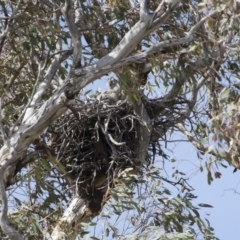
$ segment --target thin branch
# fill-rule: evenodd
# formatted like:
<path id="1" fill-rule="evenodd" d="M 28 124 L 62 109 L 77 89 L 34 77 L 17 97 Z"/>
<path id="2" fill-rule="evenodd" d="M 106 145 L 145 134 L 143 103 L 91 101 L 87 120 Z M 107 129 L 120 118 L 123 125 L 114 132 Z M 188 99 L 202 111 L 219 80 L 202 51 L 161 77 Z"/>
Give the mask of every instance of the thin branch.
<path id="1" fill-rule="evenodd" d="M 74 15 L 73 2 L 73 1 L 66 0 L 63 9 L 62 7 L 62 11 L 64 15 L 66 21 L 71 35 L 72 36 L 73 52 L 73 67 L 75 68 L 81 66 L 82 47 L 81 40 L 81 36 L 79 31 L 75 23 Z"/>
<path id="2" fill-rule="evenodd" d="M 15 123 L 14 127 L 12 128 L 14 129 L 18 123 L 22 120 L 22 117 L 24 117 L 23 120 L 24 122 L 26 118 L 27 120 L 33 112 L 35 107 L 36 102 L 37 104 L 37 100 L 36 98 L 37 94 L 35 94 L 38 84 L 42 74 L 41 65 L 39 65 L 38 68 L 38 73 L 36 81 L 34 86 L 29 100 L 26 106 L 21 115 Z M 31 105 L 33 105 L 33 107 L 28 107 Z"/>
<path id="3" fill-rule="evenodd" d="M 1 168 L 0 175 L 0 197 L 2 201 L 2 210 L 0 214 L 0 224 L 3 231 L 11 240 L 24 240 L 24 238 L 9 224 L 8 219 L 8 215 L 7 217 L 8 211 L 8 203 L 6 194 L 5 190 L 5 186 L 3 178 L 4 174 L 4 168 Z"/>
<path id="4" fill-rule="evenodd" d="M 190 133 L 182 123 L 178 123 L 177 126 L 179 129 L 188 139 L 199 151 L 205 154 L 206 153 L 212 154 L 213 155 L 219 158 L 225 159 L 227 161 L 231 164 L 229 161 L 229 154 L 228 154 L 225 152 L 220 151 L 216 150 L 217 149 L 212 150 L 205 146 L 201 143 L 199 142 L 201 141 L 196 140 L 192 134 L 193 133 Z"/>
<path id="5" fill-rule="evenodd" d="M 204 22 L 210 18 L 215 16 L 216 15 L 220 13 L 220 11 L 218 10 L 216 10 L 212 12 L 206 16 L 201 19 L 197 24 L 192 27 L 188 33 L 188 35 L 192 35 L 192 34 L 196 33 L 197 30 L 201 27 Z"/>
<path id="6" fill-rule="evenodd" d="M 7 36 L 8 32 L 10 31 L 10 27 L 13 20 L 15 18 L 19 15 L 17 14 L 20 7 L 22 3 L 22 0 L 20 0 L 18 3 L 18 4 L 14 10 L 13 9 L 13 13 L 10 20 L 7 25 L 7 26 L 0 36 L 0 40 Z"/>
<path id="7" fill-rule="evenodd" d="M 206 147 L 198 141 L 196 140 L 192 134 L 192 133 L 189 132 L 182 123 L 178 123 L 177 126 L 179 129 L 189 140 L 197 149 L 205 153 L 206 151 L 207 153 L 208 148 Z"/>
<path id="8" fill-rule="evenodd" d="M 44 79 L 39 85 L 37 89 L 37 84 L 34 88 L 36 91 L 34 95 L 30 98 L 31 100 L 26 108 L 26 113 L 24 110 L 23 115 L 24 115 L 23 122 L 30 118 L 33 113 L 35 108 L 37 104 L 41 102 L 43 97 L 46 93 L 55 74 L 61 63 L 67 59 L 71 53 L 72 52 L 66 51 L 64 51 L 63 54 L 57 55 L 55 55 L 55 57 L 47 70 L 46 75 L 45 73 Z M 19 118 L 20 120 L 22 119 L 20 118 Z M 33 92 L 34 94 L 34 89 Z"/>
<path id="9" fill-rule="evenodd" d="M 165 0 L 161 1 L 156 10 L 155 10 L 150 23 L 152 26 L 152 24 L 154 21 L 155 20 L 165 12 L 167 5 L 166 7 L 166 3 Z M 178 2 L 180 2 L 179 0 Z"/>
<path id="10" fill-rule="evenodd" d="M 187 80 L 186 68 L 179 70 L 181 71 L 179 76 L 175 78 L 177 79 L 176 80 L 173 86 L 169 92 L 164 96 L 164 99 L 165 101 L 171 99 L 175 98 L 178 94 L 180 90 L 182 87 L 182 86 Z"/>
<path id="11" fill-rule="evenodd" d="M 192 75 L 193 81 L 193 90 L 192 90 L 190 98 L 188 103 L 188 107 L 184 112 L 183 110 L 182 114 L 187 117 L 185 118 L 189 117 L 192 112 L 193 109 L 197 101 L 197 99 L 198 93 L 201 87 L 207 82 L 208 78 L 210 75 L 209 73 L 207 76 L 201 77 L 199 81 L 198 80 L 198 84 L 196 81 L 194 75 Z"/>
<path id="12" fill-rule="evenodd" d="M 5 132 L 4 129 L 3 121 L 2 116 L 2 97 L 0 97 L 0 127 L 1 135 L 5 144 L 7 143 L 7 137 Z"/>
<path id="13" fill-rule="evenodd" d="M 169 16 L 178 5 L 181 1 L 182 0 L 163 0 L 159 5 L 152 16 L 150 21 L 148 25 L 149 28 L 155 27 L 154 28 L 159 26 L 162 22 L 165 22 L 168 17 L 169 19 Z"/>
<path id="14" fill-rule="evenodd" d="M 84 8 L 83 2 L 75 0 L 74 0 L 75 18 L 75 22 L 77 26 L 81 31 L 85 39 L 88 44 L 92 49 L 92 51 L 96 52 L 96 57 L 100 58 L 103 57 L 109 53 L 108 49 L 105 44 L 104 40 L 103 40 L 100 42 L 99 43 L 100 40 L 96 38 L 97 34 L 96 35 L 96 31 L 91 31 L 92 27 L 90 22 L 85 23 L 84 18 L 83 8 Z M 104 15 L 103 17 L 101 9 L 99 9 L 98 14 L 100 14 L 99 17 L 99 21 L 101 21 L 101 19 L 105 19 Z M 94 8 L 99 8 L 101 7 L 97 5 L 99 4 L 95 4 Z M 101 22 L 99 23 L 100 27 L 103 23 Z M 104 23 L 105 24 L 107 25 L 110 24 L 110 20 L 109 23 Z M 80 6 L 78 5 L 79 3 L 80 5 Z"/>

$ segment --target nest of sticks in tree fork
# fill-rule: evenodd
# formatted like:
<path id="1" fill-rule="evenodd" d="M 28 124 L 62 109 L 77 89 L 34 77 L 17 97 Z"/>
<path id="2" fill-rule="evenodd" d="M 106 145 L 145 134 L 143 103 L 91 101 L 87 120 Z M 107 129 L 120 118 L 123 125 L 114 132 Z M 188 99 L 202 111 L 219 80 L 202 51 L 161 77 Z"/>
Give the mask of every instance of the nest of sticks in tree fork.
<path id="1" fill-rule="evenodd" d="M 140 125 L 144 124 L 134 112 L 133 107 L 129 101 L 121 100 L 111 105 L 108 101 L 100 100 L 95 98 L 84 101 L 76 100 L 73 106 L 53 124 L 49 127 L 46 135 L 49 140 L 49 147 L 57 160 L 61 164 L 61 172 L 65 177 L 65 179 L 71 179 L 72 185 L 75 185 L 79 195 L 87 201 L 98 201 L 100 204 L 106 196 L 107 189 L 114 187 L 114 181 L 121 172 L 127 169 L 136 168 L 134 164 L 137 154 L 136 149 L 141 137 L 139 129 Z M 146 164 L 152 163 L 157 155 L 161 154 L 161 150 L 159 142 L 159 138 L 165 131 L 166 124 L 163 123 L 164 119 L 158 118 L 154 127 L 148 150 L 146 157 Z M 65 167 L 63 172 L 62 167 Z"/>

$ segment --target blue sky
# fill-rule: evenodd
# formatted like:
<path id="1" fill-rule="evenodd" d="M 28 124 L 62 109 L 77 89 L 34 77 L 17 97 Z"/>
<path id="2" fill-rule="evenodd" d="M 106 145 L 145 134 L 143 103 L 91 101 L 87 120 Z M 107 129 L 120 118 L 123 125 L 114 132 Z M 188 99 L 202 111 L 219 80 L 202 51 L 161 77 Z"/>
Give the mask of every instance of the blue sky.
<path id="1" fill-rule="evenodd" d="M 210 214 L 209 216 L 205 216 L 209 219 L 211 225 L 215 230 L 216 236 L 221 240 L 236 240 L 240 239 L 239 235 L 240 235 L 239 221 L 240 211 L 239 205 L 240 197 L 240 170 L 233 174 L 233 167 L 226 168 L 221 167 L 217 170 L 222 173 L 221 179 L 216 179 L 208 186 L 207 179 L 207 172 L 198 172 L 196 166 L 199 162 L 194 148 L 191 144 L 182 142 L 175 146 L 174 152 L 174 156 L 177 160 L 178 169 L 190 176 L 190 180 L 189 182 L 195 189 L 195 193 L 199 197 L 193 202 L 196 204 L 202 203 L 206 203 L 211 205 L 215 208 L 202 208 L 201 215 Z M 224 161 L 225 165 L 228 164 Z M 170 145 L 168 149 L 171 149 Z"/>

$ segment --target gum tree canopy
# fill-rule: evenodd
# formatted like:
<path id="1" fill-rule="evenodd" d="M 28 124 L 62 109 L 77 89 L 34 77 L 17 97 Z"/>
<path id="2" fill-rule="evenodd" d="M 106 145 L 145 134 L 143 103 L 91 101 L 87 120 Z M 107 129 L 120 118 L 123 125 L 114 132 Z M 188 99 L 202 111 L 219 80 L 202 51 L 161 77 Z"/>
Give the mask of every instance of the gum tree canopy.
<path id="1" fill-rule="evenodd" d="M 189 184 L 178 171 L 174 173 L 175 179 L 165 179 L 159 169 L 172 164 L 164 150 L 169 142 L 181 135 L 196 148 L 200 161 L 198 170 L 207 172 L 208 183 L 221 176 L 220 166 L 240 169 L 238 142 L 239 136 L 239 46 L 239 23 L 240 5 L 238 0 L 219 1 L 175 0 L 152 1 L 148 0 L 40 0 L 0 0 L 0 96 L 0 124 L 1 144 L 0 157 L 1 239 L 100 239 L 154 239 L 216 239 L 208 222 L 202 220 L 192 201 L 195 197 Z M 96 79 L 101 79 L 104 87 L 108 78 L 108 90 L 101 92 L 89 91 Z M 177 192 L 176 196 L 171 195 L 170 187 L 175 185 Z M 104 223 L 100 227 L 96 218 Z"/>

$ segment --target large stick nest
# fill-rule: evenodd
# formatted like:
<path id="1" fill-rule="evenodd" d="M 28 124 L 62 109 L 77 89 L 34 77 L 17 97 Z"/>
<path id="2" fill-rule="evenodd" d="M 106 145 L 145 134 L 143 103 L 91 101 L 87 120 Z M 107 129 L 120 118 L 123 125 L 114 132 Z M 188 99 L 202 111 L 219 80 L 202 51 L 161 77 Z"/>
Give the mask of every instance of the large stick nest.
<path id="1" fill-rule="evenodd" d="M 77 100 L 75 105 L 71 107 L 69 111 L 58 119 L 48 130 L 47 134 L 50 140 L 49 145 L 53 151 L 57 159 L 65 168 L 68 173 L 77 185 L 78 191 L 81 197 L 87 199 L 91 196 L 99 195 L 102 201 L 103 194 L 98 194 L 106 192 L 106 188 L 114 186 L 114 180 L 119 173 L 129 168 L 135 168 L 135 161 L 137 154 L 136 149 L 140 138 L 142 137 L 139 132 L 140 124 L 144 124 L 136 115 L 131 104 L 126 101 L 121 101 L 114 105 L 110 105 L 106 102 L 95 100 L 89 100 L 85 102 Z M 146 156 L 146 163 L 148 164 L 154 161 L 155 155 L 161 153 L 159 141 L 159 136 L 156 137 L 156 129 L 155 129 L 149 145 L 148 153 Z M 158 133 L 162 125 L 158 119 Z M 164 132 L 163 128 L 160 132 Z"/>

